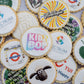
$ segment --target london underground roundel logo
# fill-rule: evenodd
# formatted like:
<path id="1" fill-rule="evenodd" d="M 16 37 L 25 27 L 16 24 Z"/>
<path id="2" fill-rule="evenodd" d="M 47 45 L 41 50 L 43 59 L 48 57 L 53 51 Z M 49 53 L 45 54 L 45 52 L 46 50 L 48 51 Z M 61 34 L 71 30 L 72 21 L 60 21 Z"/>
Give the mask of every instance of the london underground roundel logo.
<path id="1" fill-rule="evenodd" d="M 14 52 L 10 55 L 9 59 L 10 59 L 15 62 L 19 60 L 20 59 L 20 55 L 16 52 Z"/>

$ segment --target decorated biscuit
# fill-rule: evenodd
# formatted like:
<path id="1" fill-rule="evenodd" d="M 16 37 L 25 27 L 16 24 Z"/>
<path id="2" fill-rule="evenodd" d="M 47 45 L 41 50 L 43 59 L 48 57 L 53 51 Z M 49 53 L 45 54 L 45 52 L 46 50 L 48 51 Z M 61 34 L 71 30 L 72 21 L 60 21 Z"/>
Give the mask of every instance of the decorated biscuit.
<path id="1" fill-rule="evenodd" d="M 84 68 L 80 68 L 80 70 L 79 68 L 77 72 L 76 70 L 76 73 L 73 78 L 72 83 L 73 84 L 84 84 Z"/>
<path id="2" fill-rule="evenodd" d="M 53 44 L 53 45 L 50 51 L 47 55 L 48 57 L 54 61 L 59 62 L 67 59 L 70 55 L 72 48 L 72 43 L 70 37 L 65 33 L 61 31 L 55 31 L 51 32 L 51 33 Z"/>
<path id="3" fill-rule="evenodd" d="M 6 36 L 11 34 L 12 33 L 13 33 L 17 26 L 18 20 L 18 18 L 15 11 L 11 8 L 7 6 L 1 5 L 0 8 L 0 36 Z"/>
<path id="4" fill-rule="evenodd" d="M 8 69 L 4 69 L 2 73 L 2 78 L 3 84 L 28 84 L 28 81 L 26 75 L 26 68 L 25 68 L 23 69 L 22 69 L 18 71 L 13 71 Z"/>
<path id="5" fill-rule="evenodd" d="M 18 11 L 20 7 L 21 0 L 0 0 L 0 5 L 6 5 L 13 8 L 15 11 Z"/>
<path id="6" fill-rule="evenodd" d="M 39 18 L 42 24 L 47 28 L 52 29 L 50 30 L 55 29 L 57 29 L 61 28 L 66 25 L 66 24 L 68 21 L 70 16 L 69 9 L 67 5 L 68 4 L 66 4 L 61 0 L 46 0 L 48 1 L 44 2 L 40 8 L 39 13 Z"/>
<path id="7" fill-rule="evenodd" d="M 27 6 L 28 9 L 35 13 L 38 13 L 39 10 L 41 5 L 42 5 L 44 1 L 48 1 L 46 0 L 25 0 L 25 2 Z"/>
<path id="8" fill-rule="evenodd" d="M 68 22 L 64 27 L 59 30 L 61 30 L 65 32 L 71 37 L 73 43 L 83 32 L 83 27 L 79 19 L 73 15 L 70 15 L 69 21 Z"/>
<path id="9" fill-rule="evenodd" d="M 77 65 L 71 56 L 68 58 L 68 59 L 62 62 L 57 63 L 56 61 L 55 63 L 57 70 L 57 75 L 56 82 L 61 83 L 65 83 L 69 81 L 69 79 L 70 81 L 72 77 L 75 73 L 77 68 Z"/>
<path id="10" fill-rule="evenodd" d="M 50 51 L 52 44 L 52 40 L 50 35 L 48 31 L 41 27 L 35 27 L 28 29 L 22 36 L 21 41 L 22 49 L 25 54 L 33 58 L 39 58 L 44 56 Z"/>
<path id="11" fill-rule="evenodd" d="M 27 64 L 29 60 L 28 56 L 25 55 L 21 50 L 21 48 L 19 40 L 13 39 L 11 40 L 10 40 L 5 43 L 1 46 L 1 63 L 7 68 L 13 70 L 18 70 L 24 68 Z"/>
<path id="12" fill-rule="evenodd" d="M 63 0 L 69 7 L 70 11 L 73 12 L 77 12 L 83 8 L 84 6 L 84 0 Z"/>
<path id="13" fill-rule="evenodd" d="M 13 37 L 18 38 L 16 39 L 20 39 L 22 34 L 29 28 L 35 26 L 39 26 L 39 23 L 36 17 L 36 16 L 29 12 L 25 11 L 22 11 L 17 13 L 19 21 L 18 19 L 18 25 L 14 33 L 13 32 Z"/>
<path id="14" fill-rule="evenodd" d="M 79 38 L 78 38 L 76 42 L 74 43 L 73 50 L 73 54 L 76 60 L 79 64 L 84 65 L 84 36 L 83 36 Z"/>
<path id="15" fill-rule="evenodd" d="M 56 74 L 56 69 L 54 64 L 49 60 L 45 58 L 41 58 L 43 59 L 38 59 L 31 61 L 27 68 L 26 72 L 27 76 L 28 79 L 31 84 L 53 84 L 55 82 L 57 73 Z"/>

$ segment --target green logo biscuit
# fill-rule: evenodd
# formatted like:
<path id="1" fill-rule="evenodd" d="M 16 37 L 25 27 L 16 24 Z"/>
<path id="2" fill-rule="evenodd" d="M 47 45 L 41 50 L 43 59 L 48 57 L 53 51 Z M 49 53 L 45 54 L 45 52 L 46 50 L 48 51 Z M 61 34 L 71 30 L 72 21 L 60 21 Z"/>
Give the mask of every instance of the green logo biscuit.
<path id="1" fill-rule="evenodd" d="M 79 52 L 80 56 L 84 59 L 84 46 L 82 46 L 81 48 L 80 46 Z"/>
<path id="2" fill-rule="evenodd" d="M 12 7 L 12 0 L 0 0 L 0 5 L 6 5 Z"/>

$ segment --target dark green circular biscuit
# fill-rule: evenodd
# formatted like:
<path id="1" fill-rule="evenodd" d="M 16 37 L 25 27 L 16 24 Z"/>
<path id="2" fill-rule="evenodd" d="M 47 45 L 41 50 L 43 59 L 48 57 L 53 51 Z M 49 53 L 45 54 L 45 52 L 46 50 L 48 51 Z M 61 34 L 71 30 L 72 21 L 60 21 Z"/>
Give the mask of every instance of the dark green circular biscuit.
<path id="1" fill-rule="evenodd" d="M 0 5 L 6 5 L 12 7 L 12 0 L 0 0 Z"/>
<path id="2" fill-rule="evenodd" d="M 80 56 L 84 59 L 84 46 L 82 46 L 81 48 L 80 46 L 79 52 Z"/>

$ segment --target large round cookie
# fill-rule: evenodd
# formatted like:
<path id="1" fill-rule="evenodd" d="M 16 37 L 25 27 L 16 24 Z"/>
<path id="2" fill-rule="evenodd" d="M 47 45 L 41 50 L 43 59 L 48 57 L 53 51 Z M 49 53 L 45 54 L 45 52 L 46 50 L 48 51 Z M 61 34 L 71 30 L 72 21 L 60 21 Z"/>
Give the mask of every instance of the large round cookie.
<path id="1" fill-rule="evenodd" d="M 77 65 L 73 59 L 71 55 L 67 60 L 57 63 L 56 61 L 55 63 L 57 70 L 57 75 L 56 82 L 61 83 L 65 83 L 71 80 L 71 79 L 75 73 L 77 68 Z"/>
<path id="2" fill-rule="evenodd" d="M 16 29 L 18 22 L 18 18 L 15 11 L 11 8 L 7 6 L 1 5 L 0 8 L 0 36 L 5 36 L 9 35 L 14 32 L 15 28 Z"/>
<path id="3" fill-rule="evenodd" d="M 73 54 L 76 60 L 79 64 L 84 65 L 84 36 L 83 36 L 79 38 L 78 38 L 76 42 L 74 43 L 73 50 Z"/>
<path id="4" fill-rule="evenodd" d="M 26 3 L 28 9 L 35 13 L 38 13 L 39 10 L 41 5 L 46 1 L 48 0 L 25 0 L 25 4 Z"/>
<path id="5" fill-rule="evenodd" d="M 73 84 L 84 84 L 84 68 L 80 68 L 79 70 L 78 68 L 78 72 L 77 70 L 73 78 L 72 83 Z"/>
<path id="6" fill-rule="evenodd" d="M 84 5 L 84 0 L 63 0 L 69 7 L 70 11 L 73 12 L 77 12 L 82 9 L 83 9 Z"/>
<path id="7" fill-rule="evenodd" d="M 72 43 L 70 37 L 65 33 L 61 31 L 55 31 L 51 32 L 51 33 L 53 44 L 53 45 L 50 51 L 47 55 L 48 57 L 54 61 L 59 62 L 67 59 L 70 55 L 72 48 Z"/>
<path id="8" fill-rule="evenodd" d="M 44 56 L 50 51 L 52 44 L 52 40 L 50 35 L 48 31 L 42 27 L 38 26 L 40 27 L 33 27 L 29 29 L 22 35 L 21 40 L 22 49 L 25 54 L 33 58 L 39 58 Z"/>
<path id="9" fill-rule="evenodd" d="M 46 0 L 48 1 L 44 2 L 40 8 L 39 13 L 39 18 L 42 24 L 47 28 L 52 29 L 50 30 L 55 29 L 57 29 L 61 28 L 66 25 L 66 24 L 68 21 L 70 16 L 69 9 L 67 5 L 68 4 L 66 4 L 61 0 Z"/>
<path id="10" fill-rule="evenodd" d="M 26 68 L 25 68 L 23 69 L 22 69 L 18 71 L 13 71 L 8 69 L 4 69 L 2 73 L 2 80 L 3 84 L 28 84 L 28 81 L 26 75 Z"/>
<path id="11" fill-rule="evenodd" d="M 26 72 L 27 76 L 28 79 L 31 84 L 53 84 L 55 82 L 57 73 L 56 74 L 56 69 L 54 64 L 49 60 L 45 58 L 41 58 L 43 59 L 36 59 L 30 62 L 30 63 L 27 68 Z"/>
<path id="12" fill-rule="evenodd" d="M 36 17 L 36 16 L 31 13 L 27 11 L 22 11 L 17 13 L 18 17 L 18 25 L 14 33 L 13 34 L 14 37 L 18 39 L 20 39 L 22 34 L 29 28 L 35 26 L 39 26 L 39 23 Z"/>
<path id="13" fill-rule="evenodd" d="M 0 0 L 0 5 L 6 5 L 11 7 L 16 11 L 18 11 L 20 7 L 21 1 L 22 0 Z"/>
<path id="14" fill-rule="evenodd" d="M 73 15 L 71 14 L 68 22 L 64 27 L 59 30 L 61 30 L 65 32 L 71 37 L 73 43 L 81 34 L 82 36 L 83 31 L 83 27 L 79 19 Z"/>
<path id="15" fill-rule="evenodd" d="M 1 46 L 1 58 L 0 56 L 1 60 L 1 63 L 7 68 L 13 70 L 19 70 L 25 67 L 27 64 L 29 60 L 28 56 L 25 55 L 21 50 L 21 48 L 19 40 L 13 39 L 11 40 L 9 40 Z"/>

